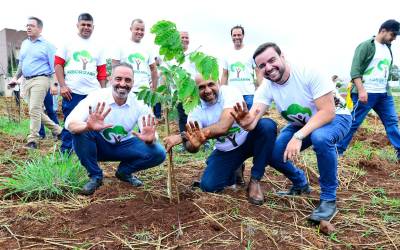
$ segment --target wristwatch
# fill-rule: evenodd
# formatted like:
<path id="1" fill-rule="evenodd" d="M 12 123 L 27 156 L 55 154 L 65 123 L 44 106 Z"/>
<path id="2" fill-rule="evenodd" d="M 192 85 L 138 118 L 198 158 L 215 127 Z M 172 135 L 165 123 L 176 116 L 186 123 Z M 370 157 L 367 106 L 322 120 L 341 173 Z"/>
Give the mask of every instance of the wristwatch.
<path id="1" fill-rule="evenodd" d="M 303 140 L 305 136 L 303 134 L 301 131 L 296 131 L 298 132 L 294 133 L 293 138 L 300 140 Z"/>

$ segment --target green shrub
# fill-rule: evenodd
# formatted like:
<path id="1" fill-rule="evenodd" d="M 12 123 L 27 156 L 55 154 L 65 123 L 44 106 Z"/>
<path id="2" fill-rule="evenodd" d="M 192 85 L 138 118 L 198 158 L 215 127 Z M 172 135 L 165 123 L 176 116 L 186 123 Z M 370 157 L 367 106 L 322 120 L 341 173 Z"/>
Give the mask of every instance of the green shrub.
<path id="1" fill-rule="evenodd" d="M 23 200 L 39 200 L 43 199 L 61 197 L 68 193 L 74 193 L 80 190 L 87 181 L 88 179 L 86 171 L 80 164 L 77 158 L 73 156 L 70 157 L 56 153 L 44 156 L 39 155 L 35 156 L 30 160 L 23 163 L 16 163 L 16 167 L 11 177 L 6 177 L 0 178 L 0 190 L 6 190 L 5 197 L 12 195 L 17 195 Z"/>

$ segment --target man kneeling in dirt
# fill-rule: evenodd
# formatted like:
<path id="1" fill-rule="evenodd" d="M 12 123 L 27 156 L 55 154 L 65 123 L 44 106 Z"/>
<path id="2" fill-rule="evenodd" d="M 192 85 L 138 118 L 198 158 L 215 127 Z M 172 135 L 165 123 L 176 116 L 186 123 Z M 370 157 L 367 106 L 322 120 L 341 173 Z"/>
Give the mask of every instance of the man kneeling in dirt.
<path id="1" fill-rule="evenodd" d="M 155 121 L 150 107 L 139 101 L 131 90 L 133 83 L 133 67 L 126 63 L 121 63 L 113 66 L 111 81 L 111 88 L 105 88 L 95 91 L 82 100 L 66 119 L 65 127 L 73 134 L 73 147 L 82 164 L 89 173 L 90 181 L 82 188 L 82 194 L 91 195 L 102 184 L 103 174 L 97 161 L 121 161 L 115 174 L 119 180 L 127 182 L 136 187 L 144 184 L 136 177 L 132 173 L 156 166 L 163 162 L 166 156 L 164 148 L 156 140 Z M 139 124 L 140 133 L 134 132 L 135 125 Z"/>
<path id="2" fill-rule="evenodd" d="M 186 132 L 181 135 L 173 135 L 164 139 L 165 144 L 168 152 L 175 145 L 183 142 L 185 148 L 190 152 L 195 153 L 206 140 L 212 138 L 216 139 L 215 149 L 207 159 L 207 165 L 200 182 L 200 187 L 203 191 L 210 192 L 216 192 L 221 191 L 226 187 L 236 183 L 235 172 L 243 163 L 248 157 L 253 157 L 253 166 L 251 170 L 251 179 L 248 188 L 248 196 L 249 202 L 260 206 L 264 201 L 264 197 L 259 182 L 264 175 L 265 167 L 269 162 L 277 134 L 277 127 L 275 122 L 270 119 L 261 119 L 254 130 L 248 132 L 239 127 L 230 114 L 236 102 L 244 102 L 242 95 L 236 89 L 225 85 L 221 86 L 212 80 L 204 80 L 200 75 L 195 78 L 199 91 L 201 104 L 189 113 L 186 128 Z"/>

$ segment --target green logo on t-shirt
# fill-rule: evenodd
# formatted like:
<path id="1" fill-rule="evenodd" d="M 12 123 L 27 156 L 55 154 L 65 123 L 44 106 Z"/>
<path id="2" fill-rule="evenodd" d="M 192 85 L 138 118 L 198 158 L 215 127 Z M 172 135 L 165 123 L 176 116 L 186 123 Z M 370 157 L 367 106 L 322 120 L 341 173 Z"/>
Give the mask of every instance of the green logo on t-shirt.
<path id="1" fill-rule="evenodd" d="M 145 62 L 145 60 L 144 56 L 139 53 L 133 53 L 135 54 L 131 54 L 128 56 L 128 60 L 131 64 L 135 63 L 137 67 L 137 70 L 139 70 L 140 64 L 144 62 Z"/>
<path id="2" fill-rule="evenodd" d="M 384 59 L 380 61 L 379 61 L 377 65 L 377 69 L 380 71 L 384 71 L 385 73 L 385 78 L 387 75 L 388 68 L 390 64 L 390 61 L 388 59 Z M 372 67 L 365 70 L 366 71 L 362 74 L 365 76 L 372 74 L 374 67 Z"/>
<path id="3" fill-rule="evenodd" d="M 86 70 L 86 64 L 93 61 L 93 59 L 89 52 L 85 50 L 81 50 L 83 51 L 74 52 L 73 55 L 73 59 L 77 62 L 82 62 L 82 70 Z"/>
<path id="4" fill-rule="evenodd" d="M 102 131 L 103 136 L 108 142 L 113 143 L 117 143 L 121 142 L 122 138 L 129 134 L 125 131 L 124 127 L 120 125 L 117 125 L 111 128 L 108 128 Z"/>
<path id="5" fill-rule="evenodd" d="M 312 115 L 312 112 L 310 108 L 304 107 L 298 104 L 291 104 L 287 109 L 286 111 L 282 111 L 281 114 L 285 119 L 293 124 L 303 126 L 305 125 Z"/>
<path id="6" fill-rule="evenodd" d="M 237 62 L 233 64 L 231 64 L 230 69 L 231 72 L 236 72 L 236 77 L 239 78 L 240 76 L 240 72 L 243 72 L 245 69 L 245 65 L 238 61 L 239 62 Z"/>

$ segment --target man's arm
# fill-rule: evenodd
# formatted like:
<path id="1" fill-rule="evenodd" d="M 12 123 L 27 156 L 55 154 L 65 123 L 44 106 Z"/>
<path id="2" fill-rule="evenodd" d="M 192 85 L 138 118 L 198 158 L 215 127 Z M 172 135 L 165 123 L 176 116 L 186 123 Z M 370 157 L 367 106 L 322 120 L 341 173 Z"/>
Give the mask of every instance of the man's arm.
<path id="1" fill-rule="evenodd" d="M 11 80 L 9 84 L 10 85 L 14 85 L 15 87 L 15 83 L 16 85 L 18 79 L 22 76 L 22 65 L 21 61 L 18 65 L 17 70 L 14 76 Z"/>
<path id="2" fill-rule="evenodd" d="M 158 75 L 156 63 L 154 63 L 149 65 L 151 73 L 151 78 L 152 80 L 151 87 L 154 91 L 157 87 L 158 81 Z"/>
<path id="3" fill-rule="evenodd" d="M 332 91 L 318 98 L 314 101 L 316 105 L 317 109 L 317 113 L 311 117 L 304 127 L 299 130 L 296 134 L 299 134 L 303 138 L 307 136 L 312 133 L 315 129 L 319 128 L 328 123 L 332 121 L 335 117 L 335 108 Z M 301 149 L 302 143 L 302 139 L 300 139 L 293 137 L 288 143 L 285 150 L 284 154 L 283 159 L 286 163 L 286 159 L 293 160 L 295 156 L 299 154 Z"/>
<path id="4" fill-rule="evenodd" d="M 312 133 L 315 129 L 319 128 L 328 123 L 332 121 L 335 117 L 335 107 L 334 103 L 333 94 L 334 93 L 330 92 L 318 98 L 314 101 L 317 108 L 317 113 L 311 117 L 304 127 L 303 128 L 299 130 L 304 137 L 305 137 Z"/>
<path id="5" fill-rule="evenodd" d="M 363 85 L 362 80 L 362 76 L 365 70 L 363 66 L 368 55 L 368 50 L 367 46 L 368 44 L 364 42 L 357 47 L 354 54 L 352 62 L 351 70 L 350 74 L 351 74 L 352 81 L 355 85 L 357 89 L 358 93 L 358 97 L 361 102 L 363 103 L 367 103 L 368 101 L 368 95 Z"/>
<path id="6" fill-rule="evenodd" d="M 221 78 L 221 85 L 227 85 L 228 81 L 229 73 L 227 69 L 223 69 L 223 72 Z"/>

